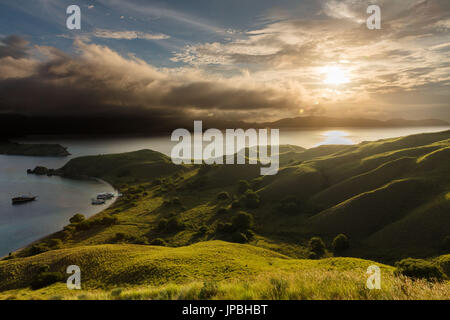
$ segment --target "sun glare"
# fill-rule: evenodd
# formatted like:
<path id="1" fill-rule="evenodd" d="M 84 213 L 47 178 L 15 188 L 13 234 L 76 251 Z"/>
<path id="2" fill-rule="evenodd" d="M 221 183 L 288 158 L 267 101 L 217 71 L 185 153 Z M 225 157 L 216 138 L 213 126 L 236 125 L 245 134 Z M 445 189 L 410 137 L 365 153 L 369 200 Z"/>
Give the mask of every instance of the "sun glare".
<path id="1" fill-rule="evenodd" d="M 349 82 L 348 73 L 347 71 L 339 67 L 332 66 L 323 68 L 323 73 L 325 77 L 324 81 L 322 81 L 326 84 L 333 85 L 337 85 L 344 84 Z"/>

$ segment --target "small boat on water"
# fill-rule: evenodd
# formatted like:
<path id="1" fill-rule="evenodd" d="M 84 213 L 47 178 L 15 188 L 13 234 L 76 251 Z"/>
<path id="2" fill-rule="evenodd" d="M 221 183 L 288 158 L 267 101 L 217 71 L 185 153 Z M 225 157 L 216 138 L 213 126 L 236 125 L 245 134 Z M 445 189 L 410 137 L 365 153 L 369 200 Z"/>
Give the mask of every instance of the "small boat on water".
<path id="1" fill-rule="evenodd" d="M 93 204 L 91 205 L 101 205 L 105 204 L 105 200 L 103 199 L 92 199 L 91 203 Z"/>
<path id="2" fill-rule="evenodd" d="M 103 192 L 105 193 L 101 193 L 97 195 L 97 199 L 100 200 L 107 200 L 112 199 L 115 195 L 114 193 L 110 192 Z"/>
<path id="3" fill-rule="evenodd" d="M 26 203 L 29 202 L 35 201 L 37 198 L 37 196 L 18 196 L 20 197 L 16 197 L 12 198 L 12 203 L 13 205 Z"/>

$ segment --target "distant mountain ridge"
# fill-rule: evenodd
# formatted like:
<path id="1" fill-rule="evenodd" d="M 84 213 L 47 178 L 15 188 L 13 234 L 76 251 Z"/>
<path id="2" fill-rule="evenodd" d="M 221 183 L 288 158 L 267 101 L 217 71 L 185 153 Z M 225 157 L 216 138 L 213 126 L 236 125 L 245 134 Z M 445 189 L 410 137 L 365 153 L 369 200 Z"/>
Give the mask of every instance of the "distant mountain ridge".
<path id="1" fill-rule="evenodd" d="M 282 119 L 272 122 L 267 122 L 259 125 L 261 126 L 287 128 L 316 127 L 409 127 L 432 126 L 449 126 L 450 123 L 442 120 L 434 119 L 415 120 L 395 119 L 386 120 L 386 121 L 361 118 L 338 118 L 314 116 L 310 116 L 306 117 L 299 117 Z"/>
<path id="2" fill-rule="evenodd" d="M 31 116 L 8 114 L 2 114 L 0 118 L 0 134 L 4 137 L 10 138 L 19 136 L 36 135 L 108 135 L 141 134 L 145 135 L 160 134 L 168 134 L 178 128 L 185 128 L 192 131 L 194 120 L 203 120 L 203 129 L 214 128 L 222 129 L 235 128 L 315 128 L 338 127 L 365 127 L 369 128 L 398 127 L 443 126 L 450 126 L 448 121 L 433 119 L 415 120 L 393 119 L 385 121 L 362 118 L 341 118 L 318 116 L 306 116 L 280 119 L 272 122 L 254 122 L 242 120 L 225 120 L 212 117 L 202 118 L 168 118 L 163 121 L 150 115 L 146 116 L 131 115 L 125 116 L 102 115 L 64 117 L 60 116 Z"/>

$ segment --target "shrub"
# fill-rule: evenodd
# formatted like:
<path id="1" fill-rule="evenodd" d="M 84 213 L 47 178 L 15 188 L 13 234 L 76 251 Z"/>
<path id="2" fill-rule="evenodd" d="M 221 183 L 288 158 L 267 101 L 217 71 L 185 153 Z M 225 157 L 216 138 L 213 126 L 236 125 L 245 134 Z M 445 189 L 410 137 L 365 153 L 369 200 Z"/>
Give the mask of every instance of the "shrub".
<path id="1" fill-rule="evenodd" d="M 50 248 L 44 243 L 39 243 L 41 244 L 36 244 L 31 247 L 29 253 L 31 255 L 36 255 L 50 250 Z"/>
<path id="2" fill-rule="evenodd" d="M 118 219 L 119 218 L 110 216 L 106 216 L 104 217 L 103 217 L 99 220 L 97 220 L 99 224 L 103 225 L 107 225 L 107 226 L 116 224 L 118 223 Z"/>
<path id="3" fill-rule="evenodd" d="M 166 228 L 166 231 L 171 232 L 176 232 L 184 229 L 185 228 L 185 224 L 181 222 L 179 218 L 177 217 L 173 217 L 168 220 Z"/>
<path id="4" fill-rule="evenodd" d="M 34 290 L 40 289 L 48 286 L 55 283 L 63 281 L 64 277 L 61 272 L 41 272 L 32 280 L 31 284 L 31 288 Z"/>
<path id="5" fill-rule="evenodd" d="M 248 181 L 244 180 L 240 180 L 238 184 L 238 193 L 242 194 L 246 192 L 250 187 L 250 183 L 249 185 Z"/>
<path id="6" fill-rule="evenodd" d="M 219 291 L 218 286 L 216 282 L 208 281 L 209 282 L 204 282 L 203 286 L 200 291 L 199 294 L 199 299 L 204 300 L 209 300 L 215 296 L 218 292 Z"/>
<path id="7" fill-rule="evenodd" d="M 325 245 L 323 241 L 320 237 L 313 237 L 309 240 L 309 244 L 308 245 L 310 250 L 313 254 L 313 256 L 318 257 L 316 258 L 323 256 L 325 253 L 326 249 Z"/>
<path id="8" fill-rule="evenodd" d="M 247 190 L 245 194 L 245 204 L 247 208 L 252 209 L 256 208 L 258 207 L 260 203 L 260 199 L 258 194 L 250 190 Z"/>
<path id="9" fill-rule="evenodd" d="M 333 250 L 336 254 L 340 254 L 349 248 L 350 244 L 348 238 L 345 234 L 338 234 L 334 239 L 332 243 L 332 246 Z"/>
<path id="10" fill-rule="evenodd" d="M 76 214 L 71 218 L 69 219 L 70 223 L 75 223 L 73 224 L 79 223 L 85 220 L 85 216 L 81 214 Z"/>
<path id="11" fill-rule="evenodd" d="M 117 241 L 122 241 L 126 239 L 127 237 L 127 235 L 125 233 L 121 232 L 120 233 L 116 233 L 114 239 Z"/>
<path id="12" fill-rule="evenodd" d="M 92 226 L 92 221 L 85 220 L 77 224 L 76 225 L 76 230 L 78 231 L 89 230 Z"/>
<path id="13" fill-rule="evenodd" d="M 232 222 L 232 226 L 237 230 L 246 230 L 251 228 L 253 224 L 253 218 L 249 213 L 243 212 L 239 212 L 233 217 Z"/>
<path id="14" fill-rule="evenodd" d="M 159 246 L 165 246 L 166 244 L 166 243 L 163 239 L 159 238 L 155 238 L 157 239 L 153 239 L 150 243 L 150 245 Z"/>
<path id="15" fill-rule="evenodd" d="M 445 278 L 443 272 L 434 264 L 428 261 L 420 259 L 407 258 L 395 263 L 396 269 L 395 274 L 400 274 L 408 277 L 416 279 L 420 278 L 430 280 L 441 280 Z"/>
<path id="16" fill-rule="evenodd" d="M 48 242 L 50 247 L 55 248 L 60 248 L 63 244 L 62 240 L 60 239 L 50 239 Z"/>
<path id="17" fill-rule="evenodd" d="M 167 228 L 168 220 L 164 218 L 162 218 L 158 223 L 158 230 L 162 231 L 166 229 Z"/>
<path id="18" fill-rule="evenodd" d="M 220 192 L 217 197 L 218 200 L 228 200 L 230 197 L 228 193 L 229 192 Z"/>

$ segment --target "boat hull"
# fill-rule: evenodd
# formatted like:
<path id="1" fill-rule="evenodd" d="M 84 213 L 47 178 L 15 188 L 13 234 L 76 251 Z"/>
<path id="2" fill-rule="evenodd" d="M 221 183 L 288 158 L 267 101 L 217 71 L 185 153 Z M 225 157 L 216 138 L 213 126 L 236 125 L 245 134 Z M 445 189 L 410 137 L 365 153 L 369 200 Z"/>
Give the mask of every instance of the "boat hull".
<path id="1" fill-rule="evenodd" d="M 36 200 L 36 197 L 19 197 L 17 198 L 13 198 L 12 200 L 12 204 L 15 205 L 22 204 L 34 201 Z"/>

